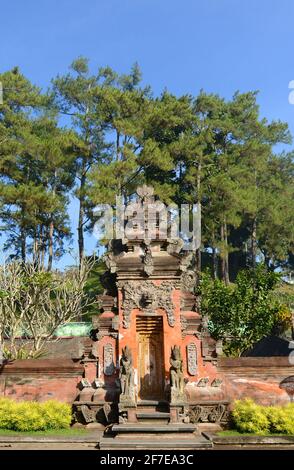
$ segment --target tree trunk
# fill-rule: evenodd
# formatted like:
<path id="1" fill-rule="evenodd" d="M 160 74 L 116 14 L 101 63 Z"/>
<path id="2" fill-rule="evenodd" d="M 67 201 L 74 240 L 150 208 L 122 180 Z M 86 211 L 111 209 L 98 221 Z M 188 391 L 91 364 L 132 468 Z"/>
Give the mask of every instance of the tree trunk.
<path id="1" fill-rule="evenodd" d="M 79 265 L 81 266 L 82 262 L 84 258 L 84 226 L 85 204 L 85 193 L 84 195 L 86 181 L 86 177 L 85 172 L 82 172 L 80 187 L 79 204 L 79 209 L 78 230 L 78 236 L 79 258 Z"/>
<path id="2" fill-rule="evenodd" d="M 52 270 L 53 260 L 53 242 L 54 228 L 53 213 L 51 213 L 51 218 L 49 226 L 48 243 L 48 264 L 47 268 L 48 272 Z M 54 173 L 54 178 L 52 188 L 52 192 L 55 197 L 56 191 L 56 187 L 57 171 L 55 168 Z"/>
<path id="3" fill-rule="evenodd" d="M 39 253 L 40 251 L 39 258 L 39 267 L 42 269 L 44 269 L 45 257 L 45 249 L 44 234 L 43 230 L 44 228 L 42 224 L 40 227 L 40 231 L 39 248 Z"/>
<path id="4" fill-rule="evenodd" d="M 21 240 L 21 257 L 24 264 L 26 261 L 26 234 L 24 229 L 22 227 L 21 230 L 21 235 L 20 233 Z"/>
<path id="5" fill-rule="evenodd" d="M 257 247 L 257 220 L 256 216 L 255 216 L 252 222 L 251 233 L 251 252 L 250 257 L 251 265 L 254 269 L 256 265 Z"/>
<path id="6" fill-rule="evenodd" d="M 197 193 L 197 201 L 199 205 L 200 213 L 201 215 L 201 172 L 202 168 L 200 159 L 199 159 L 197 167 L 197 177 L 196 181 Z M 196 267 L 197 275 L 197 279 L 199 279 L 199 276 L 201 272 L 201 246 L 197 249 L 196 250 L 195 255 Z"/>
<path id="7" fill-rule="evenodd" d="M 48 247 L 48 264 L 47 268 L 48 272 L 52 270 L 53 260 L 53 240 L 54 226 L 54 222 L 51 220 L 49 227 Z"/>
<path id="8" fill-rule="evenodd" d="M 38 258 L 38 247 L 37 232 L 37 228 L 35 228 L 34 233 L 33 250 L 33 263 L 36 267 L 37 264 Z"/>
<path id="9" fill-rule="evenodd" d="M 218 260 L 216 248 L 213 245 L 212 249 L 212 253 L 213 271 L 213 278 L 216 279 L 218 278 Z"/>
<path id="10" fill-rule="evenodd" d="M 119 161 L 120 159 L 120 134 L 117 130 L 116 132 L 116 160 Z"/>
<path id="11" fill-rule="evenodd" d="M 222 279 L 225 283 L 227 286 L 229 283 L 229 273 L 228 252 L 227 231 L 227 225 L 225 219 L 221 225 L 221 240 L 222 244 L 221 265 L 221 271 Z"/>

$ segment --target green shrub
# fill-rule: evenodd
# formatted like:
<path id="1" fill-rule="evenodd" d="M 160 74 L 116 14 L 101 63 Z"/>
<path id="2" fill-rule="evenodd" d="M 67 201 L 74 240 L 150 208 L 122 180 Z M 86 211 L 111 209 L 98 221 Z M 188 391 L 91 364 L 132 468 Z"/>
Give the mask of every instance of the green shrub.
<path id="1" fill-rule="evenodd" d="M 219 279 L 215 280 L 207 273 L 201 273 L 201 277 L 198 292 L 201 296 L 201 314 L 209 319 L 208 327 L 212 336 L 216 339 L 223 339 L 223 351 L 226 356 L 239 356 L 248 349 L 252 348 L 255 343 L 275 330 L 281 332 L 289 327 L 291 317 L 289 307 L 281 305 L 278 299 L 273 296 L 274 288 L 279 284 L 280 274 L 266 270 L 263 265 L 259 265 L 254 269 L 246 269 L 239 272 L 234 284 L 227 285 Z"/>
<path id="2" fill-rule="evenodd" d="M 42 403 L 42 411 L 44 414 L 47 426 L 46 429 L 64 429 L 69 427 L 72 419 L 71 409 L 70 405 L 52 400 Z"/>
<path id="3" fill-rule="evenodd" d="M 289 404 L 285 406 L 262 406 L 255 403 L 250 398 L 245 400 L 237 400 L 234 404 L 232 412 L 232 418 L 235 426 L 238 431 L 244 433 L 265 434 L 272 433 L 294 435 L 294 404 Z"/>
<path id="4" fill-rule="evenodd" d="M 294 435 L 294 404 L 292 403 L 286 406 L 282 407 L 274 406 L 266 408 L 267 415 L 270 426 L 270 431 L 273 433 L 278 433 Z"/>
<path id="5" fill-rule="evenodd" d="M 12 400 L 5 398 L 1 398 L 0 401 L 0 428 L 5 429 L 13 429 L 14 417 L 16 416 L 15 405 L 17 403 Z"/>
<path id="6" fill-rule="evenodd" d="M 51 429 L 64 429 L 69 428 L 72 418 L 70 405 L 51 400 L 43 403 L 33 402 L 18 402 L 5 398 L 0 398 L 0 428 L 3 429 L 19 431 L 41 431 Z"/>
<path id="7" fill-rule="evenodd" d="M 239 400 L 235 402 L 234 407 L 232 413 L 232 417 L 235 425 L 239 431 L 244 433 L 265 434 L 269 432 L 269 423 L 268 418 L 262 407 L 256 404 L 250 398 L 245 400 Z"/>

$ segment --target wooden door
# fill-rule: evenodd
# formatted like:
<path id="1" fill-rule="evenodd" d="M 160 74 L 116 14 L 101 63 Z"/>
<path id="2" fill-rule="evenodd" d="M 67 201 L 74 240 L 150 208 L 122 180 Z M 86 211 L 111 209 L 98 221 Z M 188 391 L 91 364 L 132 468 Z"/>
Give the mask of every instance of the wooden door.
<path id="1" fill-rule="evenodd" d="M 137 334 L 138 356 L 138 395 L 140 399 L 158 399 L 163 398 L 164 392 L 164 368 L 163 345 L 163 330 L 162 317 L 152 316 L 137 316 Z"/>

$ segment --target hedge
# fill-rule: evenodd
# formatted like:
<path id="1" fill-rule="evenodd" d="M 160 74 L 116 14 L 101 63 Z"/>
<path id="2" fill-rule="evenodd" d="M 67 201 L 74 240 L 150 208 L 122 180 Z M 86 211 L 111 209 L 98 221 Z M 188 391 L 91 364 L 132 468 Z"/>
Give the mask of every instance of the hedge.
<path id="1" fill-rule="evenodd" d="M 274 433 L 281 434 L 294 435 L 294 403 L 290 403 L 284 406 L 264 406 L 256 404 L 253 400 L 249 399 L 239 400 L 234 402 L 232 413 L 233 422 L 237 430 L 242 433 L 267 434 Z"/>
<path id="2" fill-rule="evenodd" d="M 67 404 L 52 400 L 47 401 L 42 403 L 29 401 L 17 402 L 7 398 L 0 398 L 0 429 L 19 431 L 40 431 L 54 429 L 64 429 L 69 428 L 72 418 L 71 406 Z"/>

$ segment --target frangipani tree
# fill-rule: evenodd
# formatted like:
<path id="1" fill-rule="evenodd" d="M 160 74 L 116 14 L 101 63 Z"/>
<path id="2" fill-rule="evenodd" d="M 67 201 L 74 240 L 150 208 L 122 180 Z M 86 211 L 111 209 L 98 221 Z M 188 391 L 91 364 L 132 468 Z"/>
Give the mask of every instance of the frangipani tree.
<path id="1" fill-rule="evenodd" d="M 74 267 L 64 272 L 48 272 L 39 269 L 33 264 L 26 264 L 16 261 L 0 265 L 0 348 L 7 356 L 12 358 L 23 357 L 30 358 L 38 356 L 45 346 L 46 341 L 53 339 L 56 329 L 60 326 L 81 317 L 84 313 L 95 301 L 86 294 L 85 289 L 86 280 L 94 262 L 86 259 L 79 268 Z"/>

